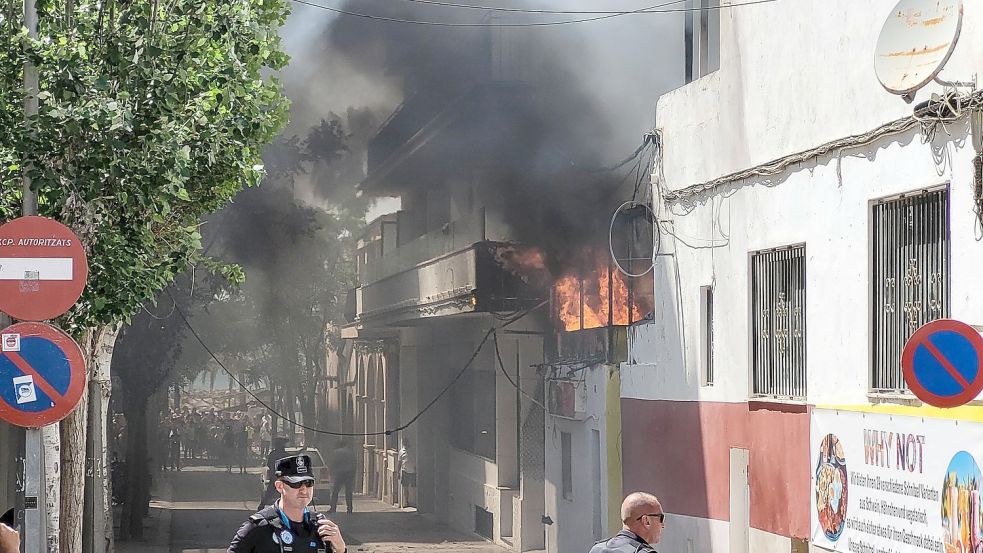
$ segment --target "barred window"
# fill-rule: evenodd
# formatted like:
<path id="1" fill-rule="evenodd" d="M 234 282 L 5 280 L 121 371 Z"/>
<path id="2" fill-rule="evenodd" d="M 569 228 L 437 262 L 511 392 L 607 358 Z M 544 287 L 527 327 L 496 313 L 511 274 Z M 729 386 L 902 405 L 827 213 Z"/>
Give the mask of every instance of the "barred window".
<path id="1" fill-rule="evenodd" d="M 806 351 L 805 347 L 806 319 L 806 284 L 805 245 L 799 245 L 751 254 L 752 301 L 752 395 L 783 398 L 802 399 L 806 394 Z"/>
<path id="2" fill-rule="evenodd" d="M 936 189 L 879 201 L 872 206 L 872 322 L 871 390 L 875 392 L 900 392 L 907 389 L 900 365 L 901 352 L 907 340 L 915 330 L 927 322 L 949 316 L 949 258 L 948 189 Z"/>

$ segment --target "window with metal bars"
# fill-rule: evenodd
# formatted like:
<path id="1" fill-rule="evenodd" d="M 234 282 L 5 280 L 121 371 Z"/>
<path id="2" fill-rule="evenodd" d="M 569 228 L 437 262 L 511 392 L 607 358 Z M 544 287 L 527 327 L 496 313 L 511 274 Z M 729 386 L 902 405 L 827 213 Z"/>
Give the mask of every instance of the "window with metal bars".
<path id="1" fill-rule="evenodd" d="M 903 392 L 907 390 L 899 360 L 905 343 L 914 331 L 927 322 L 949 316 L 949 222 L 948 188 L 924 191 L 879 201 L 872 206 L 872 275 L 871 282 L 872 290 L 871 329 L 872 333 L 871 390 L 878 393 Z"/>
<path id="2" fill-rule="evenodd" d="M 806 276 L 805 245 L 798 245 L 751 254 L 752 295 L 751 299 L 752 355 L 752 395 L 757 396 L 794 399 L 804 399 L 806 395 Z"/>

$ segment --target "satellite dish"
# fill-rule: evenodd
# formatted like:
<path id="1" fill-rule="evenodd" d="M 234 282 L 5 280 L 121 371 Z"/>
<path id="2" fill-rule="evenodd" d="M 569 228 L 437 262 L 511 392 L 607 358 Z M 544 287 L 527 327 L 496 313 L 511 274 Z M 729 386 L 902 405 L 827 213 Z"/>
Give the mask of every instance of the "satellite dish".
<path id="1" fill-rule="evenodd" d="M 609 252 L 616 268 L 627 277 L 638 278 L 645 276 L 654 268 L 655 259 L 660 252 L 660 234 L 655 230 L 656 215 L 647 204 L 630 201 L 622 204 L 614 213 L 609 230 Z"/>
<path id="2" fill-rule="evenodd" d="M 910 97 L 919 89 L 934 80 L 951 56 L 960 34 L 963 14 L 962 0 L 900 0 L 884 23 L 877 42 L 874 65 L 876 74 L 880 82 L 889 92 Z"/>

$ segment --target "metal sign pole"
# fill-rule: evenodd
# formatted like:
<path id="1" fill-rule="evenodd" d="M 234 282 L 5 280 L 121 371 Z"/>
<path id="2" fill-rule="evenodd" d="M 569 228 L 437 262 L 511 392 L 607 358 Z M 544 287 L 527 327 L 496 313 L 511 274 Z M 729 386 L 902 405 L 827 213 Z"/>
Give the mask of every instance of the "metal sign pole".
<path id="1" fill-rule="evenodd" d="M 46 553 L 46 538 L 45 501 L 43 483 L 43 463 L 42 432 L 40 428 L 28 428 L 26 432 L 24 470 L 24 524 L 22 534 L 22 547 L 23 553 Z"/>
<path id="2" fill-rule="evenodd" d="M 24 553 L 43 553 L 47 550 L 44 487 L 42 432 L 40 428 L 28 428 L 26 432 L 25 441 L 24 482 L 24 523 L 22 539 L 22 548 Z M 37 69 L 28 61 L 24 68 L 24 83 L 26 92 L 24 104 L 25 122 L 30 124 L 30 118 L 38 113 L 38 97 L 39 82 Z M 33 215 L 37 213 L 37 197 L 31 186 L 31 181 L 26 166 L 23 178 L 23 215 Z M 38 39 L 38 14 L 35 0 L 24 0 L 24 22 L 30 38 Z"/>

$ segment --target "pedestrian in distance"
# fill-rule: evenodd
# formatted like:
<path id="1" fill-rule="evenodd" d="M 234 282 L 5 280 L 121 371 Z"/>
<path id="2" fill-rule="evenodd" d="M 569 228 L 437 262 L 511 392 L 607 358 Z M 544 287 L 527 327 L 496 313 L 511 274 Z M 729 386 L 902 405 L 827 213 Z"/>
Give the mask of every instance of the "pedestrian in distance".
<path id="1" fill-rule="evenodd" d="M 181 448 L 182 442 L 181 423 L 176 417 L 171 419 L 170 423 L 169 438 L 169 450 L 170 468 L 177 471 L 181 471 Z"/>
<path id="2" fill-rule="evenodd" d="M 236 433 L 236 462 L 239 468 L 239 474 L 246 474 L 246 466 L 248 462 L 249 441 L 248 430 L 248 417 L 243 413 L 238 413 L 235 427 Z"/>
<path id="3" fill-rule="evenodd" d="M 286 456 L 287 437 L 277 436 L 272 439 L 273 448 L 269 454 L 266 465 L 266 474 L 267 486 L 256 510 L 261 510 L 264 506 L 271 504 L 275 497 L 277 492 L 274 485 L 275 479 L 276 464 L 277 460 Z"/>
<path id="4" fill-rule="evenodd" d="M 296 455 L 277 459 L 274 485 L 280 497 L 271 505 L 250 516 L 231 541 L 227 553 L 315 553 L 346 553 L 346 545 L 339 527 L 332 521 L 315 511 L 311 505 L 314 489 L 315 479 L 312 475 L 310 457 L 306 455 Z"/>
<path id="5" fill-rule="evenodd" d="M 590 553 L 656 553 L 654 546 L 660 542 L 665 525 L 665 513 L 661 504 L 654 495 L 643 492 L 634 492 L 625 497 L 621 509 L 621 518 L 623 522 L 623 529 L 614 536 L 607 540 L 598 542 L 591 548 Z"/>
<path id="6" fill-rule="evenodd" d="M 401 446 L 398 455 L 399 473 L 398 471 L 401 491 L 401 505 L 404 507 L 416 506 L 416 492 L 417 480 L 415 459 L 409 450 L 413 447 L 408 437 L 403 437 Z"/>
<path id="7" fill-rule="evenodd" d="M 340 491 L 344 487 L 347 510 L 347 514 L 353 512 L 353 492 L 355 472 L 355 458 L 349 438 L 343 438 L 332 452 L 330 457 L 329 468 L 332 484 L 331 502 L 328 512 L 333 514 L 336 510 Z"/>
<path id="8" fill-rule="evenodd" d="M 233 464 L 235 463 L 236 451 L 236 433 L 231 423 L 228 423 L 225 428 L 222 439 L 222 443 L 223 457 L 227 468 L 227 472 L 231 473 Z"/>
<path id="9" fill-rule="evenodd" d="M 270 452 L 272 440 L 272 421 L 268 414 L 264 414 L 260 422 L 259 432 L 260 448 L 260 458 L 262 459 L 266 457 Z"/>

